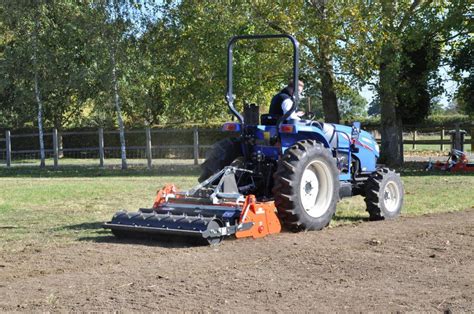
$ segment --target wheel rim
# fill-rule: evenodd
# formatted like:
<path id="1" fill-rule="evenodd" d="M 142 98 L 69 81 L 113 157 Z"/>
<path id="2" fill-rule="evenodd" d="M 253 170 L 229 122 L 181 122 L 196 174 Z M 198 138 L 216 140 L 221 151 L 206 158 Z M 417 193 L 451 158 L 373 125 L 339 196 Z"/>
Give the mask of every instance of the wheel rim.
<path id="1" fill-rule="evenodd" d="M 395 182 L 391 181 L 389 181 L 386 185 L 383 192 L 383 200 L 386 210 L 390 212 L 394 212 L 398 209 L 400 202 L 400 191 L 398 186 Z"/>
<path id="2" fill-rule="evenodd" d="M 304 170 L 300 183 L 300 199 L 304 209 L 309 216 L 316 218 L 323 216 L 328 211 L 333 195 L 334 189 L 333 182 L 334 178 L 331 176 L 331 172 L 327 164 L 326 164 L 321 161 L 317 160 L 310 163 Z"/>

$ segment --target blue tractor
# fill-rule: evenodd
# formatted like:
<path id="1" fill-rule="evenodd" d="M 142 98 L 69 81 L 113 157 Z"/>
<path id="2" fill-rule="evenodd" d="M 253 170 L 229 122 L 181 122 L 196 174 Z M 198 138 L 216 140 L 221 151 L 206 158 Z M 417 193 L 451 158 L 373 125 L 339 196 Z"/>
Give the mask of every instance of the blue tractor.
<path id="1" fill-rule="evenodd" d="M 298 65 L 299 53 L 297 40 L 289 35 L 253 35 L 233 37 L 228 44 L 227 67 L 227 90 L 226 99 L 230 110 L 236 117 L 238 121 L 224 124 L 223 131 L 240 131 L 240 137 L 222 140 L 214 145 L 202 167 L 201 181 L 228 165 L 234 164 L 252 171 L 239 173 L 237 180 L 242 183 L 239 187 L 243 193 L 251 193 L 263 198 L 274 199 L 281 221 L 291 229 L 318 230 L 328 225 L 336 210 L 336 204 L 340 198 L 358 195 L 364 195 L 371 221 L 396 217 L 401 211 L 404 193 L 400 176 L 392 170 L 378 166 L 379 146 L 371 134 L 362 130 L 357 122 L 350 126 L 317 122 L 312 120 L 291 120 L 287 118 L 297 109 L 299 98 L 296 92 L 293 97 L 293 108 L 282 116 L 262 115 L 259 122 L 258 108 L 251 105 L 245 107 L 243 116 L 234 108 L 233 81 L 233 46 L 237 41 L 276 38 L 285 38 L 290 40 L 293 46 L 293 82 L 298 82 Z"/>
<path id="2" fill-rule="evenodd" d="M 168 234 L 197 237 L 211 244 L 219 243 L 225 236 L 234 235 L 238 238 L 251 236 L 255 238 L 280 231 L 280 223 L 292 230 L 320 230 L 329 224 L 336 210 L 336 204 L 343 197 L 364 195 L 370 220 L 398 217 L 402 207 L 404 192 L 400 176 L 392 170 L 378 166 L 379 148 L 374 138 L 367 132 L 360 129 L 360 123 L 355 123 L 351 126 L 323 123 L 311 119 L 303 120 L 288 119 L 297 108 L 299 99 L 297 93 L 292 97 L 293 107 L 282 116 L 265 114 L 260 117 L 257 105 L 246 105 L 242 116 L 234 107 L 233 82 L 233 47 L 238 40 L 289 39 L 293 46 L 293 82 L 298 82 L 298 61 L 299 57 L 298 42 L 291 35 L 279 34 L 275 35 L 246 35 L 233 37 L 228 44 L 227 57 L 227 104 L 237 121 L 224 123 L 223 130 L 239 136 L 229 137 L 214 144 L 201 168 L 200 184 L 188 191 L 178 192 L 175 186 L 167 186 L 159 191 L 152 208 L 140 210 L 136 212 L 119 211 L 103 227 L 111 229 L 116 236 L 143 234 Z"/>

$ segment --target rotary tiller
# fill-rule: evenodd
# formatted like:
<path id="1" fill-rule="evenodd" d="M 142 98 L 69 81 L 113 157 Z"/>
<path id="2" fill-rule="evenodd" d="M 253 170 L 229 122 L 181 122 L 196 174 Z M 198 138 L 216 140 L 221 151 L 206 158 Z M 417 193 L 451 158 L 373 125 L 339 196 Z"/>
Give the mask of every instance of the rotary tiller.
<path id="1" fill-rule="evenodd" d="M 219 244 L 224 237 L 234 235 L 238 238 L 248 237 L 259 238 L 274 233 L 280 232 L 281 228 L 279 220 L 276 214 L 276 209 L 273 201 L 257 201 L 254 195 L 243 195 L 239 193 L 235 176 L 236 172 L 248 172 L 248 170 L 228 166 L 187 192 L 179 192 L 174 185 L 168 185 L 158 191 L 153 207 L 148 209 L 143 208 L 136 212 L 118 211 L 113 217 L 111 221 L 104 224 L 104 228 L 111 229 L 116 237 L 143 235 L 172 235 L 190 237 L 196 237 L 205 241 L 210 244 Z"/>

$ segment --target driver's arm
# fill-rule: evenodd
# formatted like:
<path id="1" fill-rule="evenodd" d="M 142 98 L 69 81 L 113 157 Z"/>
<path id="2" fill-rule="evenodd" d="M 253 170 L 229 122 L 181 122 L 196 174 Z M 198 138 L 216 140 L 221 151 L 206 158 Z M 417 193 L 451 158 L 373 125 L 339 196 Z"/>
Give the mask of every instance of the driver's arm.
<path id="1" fill-rule="evenodd" d="M 290 110 L 293 105 L 293 101 L 289 98 L 285 100 L 284 100 L 281 106 L 282 108 L 283 113 L 285 114 Z M 300 120 L 300 116 L 301 116 L 305 113 L 301 111 L 296 111 L 292 113 L 288 119 L 291 119 Z"/>

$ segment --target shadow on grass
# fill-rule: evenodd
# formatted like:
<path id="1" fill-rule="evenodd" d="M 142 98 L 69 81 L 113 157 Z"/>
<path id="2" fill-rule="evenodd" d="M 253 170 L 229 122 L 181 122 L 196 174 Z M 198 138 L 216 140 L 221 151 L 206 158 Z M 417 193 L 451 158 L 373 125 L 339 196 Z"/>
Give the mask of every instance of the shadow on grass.
<path id="1" fill-rule="evenodd" d="M 110 230 L 104 230 L 100 236 L 90 236 L 78 238 L 78 241 L 101 243 L 108 243 L 130 245 L 138 245 L 168 248 L 185 248 L 203 246 L 208 245 L 207 242 L 197 238 L 188 238 L 181 236 L 151 236 L 147 235 L 131 234 L 127 236 L 122 236 L 118 237 L 114 236 Z M 107 234 L 109 235 L 102 235 Z"/>
<path id="2" fill-rule="evenodd" d="M 64 229 L 79 230 L 97 230 L 96 232 L 97 236 L 86 236 L 78 238 L 77 240 L 83 242 L 106 243 L 130 245 L 139 245 L 152 247 L 175 248 L 188 248 L 193 247 L 208 246 L 207 240 L 197 237 L 190 237 L 175 235 L 150 235 L 146 234 L 129 232 L 126 234 L 120 234 L 119 236 L 115 236 L 110 230 L 102 229 L 102 222 L 94 222 L 61 227 Z M 346 222 L 355 224 L 369 221 L 369 217 L 362 217 L 358 215 L 337 215 L 333 217 L 333 222 Z M 283 225 L 281 232 L 288 233 L 295 233 L 295 231 L 287 228 Z M 234 237 L 226 237 L 224 241 L 229 241 L 236 240 Z"/>
<path id="3" fill-rule="evenodd" d="M 116 177 L 139 176 L 147 177 L 148 176 L 198 176 L 200 172 L 199 166 L 191 165 L 158 165 L 149 170 L 145 167 L 141 166 L 132 166 L 125 170 L 120 169 L 120 167 L 110 167 L 102 168 L 91 166 L 61 166 L 57 169 L 49 166 L 43 169 L 36 166 L 15 166 L 10 168 L 0 167 L 0 178 L 3 177 L 19 178 L 23 177 L 32 178 L 52 178 L 87 177 Z"/>
<path id="4" fill-rule="evenodd" d="M 91 222 L 62 226 L 56 229 L 61 230 L 69 230 L 94 231 L 92 235 L 81 237 L 77 239 L 79 241 L 101 243 L 130 244 L 135 245 L 156 246 L 168 248 L 181 248 L 207 245 L 207 242 L 200 238 L 192 238 L 188 237 L 167 235 L 153 236 L 130 232 L 126 234 L 122 234 L 117 237 L 108 229 L 102 228 L 103 222 L 96 222 Z"/>
<path id="5" fill-rule="evenodd" d="M 76 224 L 72 225 L 68 225 L 60 227 L 60 229 L 65 230 L 93 230 L 102 229 L 102 226 L 103 222 L 87 222 L 85 223 Z"/>

